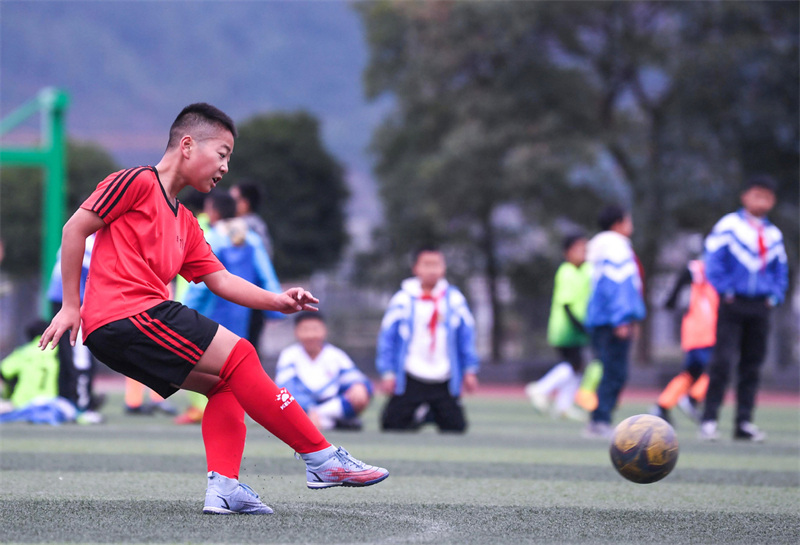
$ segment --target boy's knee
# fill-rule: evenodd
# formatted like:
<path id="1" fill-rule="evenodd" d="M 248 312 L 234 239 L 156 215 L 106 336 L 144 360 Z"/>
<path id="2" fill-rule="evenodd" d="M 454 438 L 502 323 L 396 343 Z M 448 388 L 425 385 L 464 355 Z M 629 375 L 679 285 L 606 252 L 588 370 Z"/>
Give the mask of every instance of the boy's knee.
<path id="1" fill-rule="evenodd" d="M 362 383 L 357 383 L 352 385 L 345 391 L 344 396 L 356 412 L 359 413 L 365 410 L 370 400 L 370 394 L 368 388 Z"/>
<path id="2" fill-rule="evenodd" d="M 384 409 L 381 416 L 380 421 L 381 431 L 415 431 L 420 427 L 414 423 L 413 418 L 400 418 L 399 415 L 391 411 Z"/>
<path id="3" fill-rule="evenodd" d="M 467 429 L 467 424 L 465 420 L 459 420 L 461 421 L 456 421 L 444 423 L 439 426 L 439 431 L 443 433 L 451 433 L 456 434 L 465 433 Z"/>

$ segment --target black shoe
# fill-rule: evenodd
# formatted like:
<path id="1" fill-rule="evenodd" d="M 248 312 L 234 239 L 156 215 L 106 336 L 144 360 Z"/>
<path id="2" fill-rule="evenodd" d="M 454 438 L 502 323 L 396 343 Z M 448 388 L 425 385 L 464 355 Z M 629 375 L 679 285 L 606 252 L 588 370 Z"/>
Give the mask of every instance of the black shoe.
<path id="1" fill-rule="evenodd" d="M 766 433 L 762 431 L 755 425 L 744 420 L 737 425 L 734 435 L 734 439 L 755 442 L 763 442 L 766 438 Z"/>
<path id="2" fill-rule="evenodd" d="M 153 405 L 143 405 L 145 404 L 135 407 L 125 406 L 125 413 L 131 415 L 152 416 L 154 411 Z"/>
<path id="3" fill-rule="evenodd" d="M 667 423 L 672 424 L 670 415 L 669 410 L 662 407 L 658 405 L 656 405 L 651 408 L 650 413 L 652 415 L 657 416 L 666 421 Z"/>
<path id="4" fill-rule="evenodd" d="M 88 409 L 92 411 L 98 411 L 105 404 L 106 400 L 106 394 L 101 393 L 99 394 L 93 394 L 89 405 Z"/>

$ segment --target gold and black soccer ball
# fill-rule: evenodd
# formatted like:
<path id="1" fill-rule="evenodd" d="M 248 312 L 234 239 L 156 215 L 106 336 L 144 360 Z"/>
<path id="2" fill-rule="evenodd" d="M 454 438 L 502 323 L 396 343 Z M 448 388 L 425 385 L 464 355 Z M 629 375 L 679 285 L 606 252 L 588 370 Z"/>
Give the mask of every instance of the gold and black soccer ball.
<path id="1" fill-rule="evenodd" d="M 610 449 L 611 461 L 620 475 L 633 482 L 641 484 L 653 483 L 662 479 L 670 473 L 677 463 L 679 448 L 675 432 L 670 424 L 657 416 L 641 414 L 624 419 L 613 431 Z"/>

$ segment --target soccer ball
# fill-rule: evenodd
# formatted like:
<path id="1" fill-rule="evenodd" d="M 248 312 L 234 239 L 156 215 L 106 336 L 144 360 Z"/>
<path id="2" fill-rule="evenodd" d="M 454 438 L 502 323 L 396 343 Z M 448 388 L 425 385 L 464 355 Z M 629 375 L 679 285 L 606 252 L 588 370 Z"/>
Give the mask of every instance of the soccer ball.
<path id="1" fill-rule="evenodd" d="M 626 418 L 614 429 L 610 449 L 611 461 L 618 472 L 625 478 L 633 482 L 641 484 L 653 483 L 662 479 L 670 473 L 677 463 L 679 448 L 675 432 L 670 424 L 657 416 L 642 414 Z"/>

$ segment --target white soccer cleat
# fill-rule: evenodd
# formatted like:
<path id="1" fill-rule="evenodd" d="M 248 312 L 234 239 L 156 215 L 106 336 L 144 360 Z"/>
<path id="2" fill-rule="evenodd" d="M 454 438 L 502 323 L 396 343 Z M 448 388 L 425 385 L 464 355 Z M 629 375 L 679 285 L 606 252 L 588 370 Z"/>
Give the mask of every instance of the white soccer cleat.
<path id="1" fill-rule="evenodd" d="M 339 446 L 328 459 L 318 466 L 307 465 L 306 472 L 308 489 L 318 489 L 338 486 L 353 487 L 359 487 L 368 486 L 379 483 L 389 476 L 389 471 L 383 468 L 366 464 L 354 458 L 343 448 Z"/>

